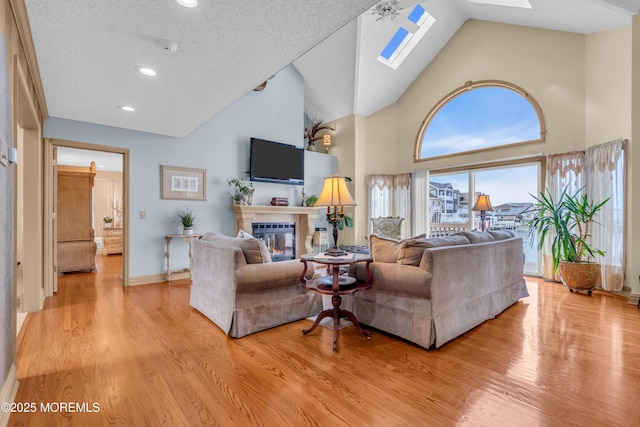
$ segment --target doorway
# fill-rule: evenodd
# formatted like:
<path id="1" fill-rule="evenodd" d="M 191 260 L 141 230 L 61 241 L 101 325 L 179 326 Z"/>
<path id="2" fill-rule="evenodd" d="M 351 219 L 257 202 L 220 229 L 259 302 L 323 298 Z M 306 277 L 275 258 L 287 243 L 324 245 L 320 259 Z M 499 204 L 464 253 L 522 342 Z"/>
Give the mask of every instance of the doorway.
<path id="1" fill-rule="evenodd" d="M 105 201 L 101 201 L 98 205 L 94 202 L 91 209 L 93 229 L 100 238 L 96 240 L 96 246 L 104 246 L 104 232 L 106 225 L 104 218 L 110 217 L 120 233 L 122 260 L 122 268 L 121 277 L 123 286 L 129 286 L 129 258 L 128 254 L 129 242 L 129 226 L 128 222 L 129 202 L 128 194 L 129 184 L 129 150 L 120 148 L 56 139 L 46 139 L 47 158 L 46 191 L 46 199 L 52 208 L 52 213 L 48 221 L 49 229 L 46 235 L 50 238 L 48 247 L 51 253 L 50 257 L 53 261 L 51 287 L 49 295 L 57 290 L 58 261 L 55 256 L 58 252 L 57 224 L 59 220 L 56 209 L 57 205 L 57 168 L 64 163 L 72 166 L 89 164 L 93 161 L 96 165 L 96 180 L 113 182 L 118 181 L 117 185 L 110 185 L 112 197 Z M 97 256 L 103 256 L 100 249 Z"/>

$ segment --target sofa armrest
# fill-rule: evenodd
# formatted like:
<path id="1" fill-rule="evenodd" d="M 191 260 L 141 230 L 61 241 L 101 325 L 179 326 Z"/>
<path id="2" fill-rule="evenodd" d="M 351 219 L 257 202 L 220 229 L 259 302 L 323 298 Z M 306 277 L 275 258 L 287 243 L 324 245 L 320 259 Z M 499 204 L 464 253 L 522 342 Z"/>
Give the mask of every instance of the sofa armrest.
<path id="1" fill-rule="evenodd" d="M 235 270 L 242 267 L 246 262 L 242 249 L 197 239 L 193 241 L 192 269 L 191 273 L 192 281 L 190 296 L 190 305 L 201 312 L 215 323 L 227 334 L 230 329 L 235 308 L 237 287 L 235 279 Z"/>
<path id="2" fill-rule="evenodd" d="M 381 290 L 392 293 L 406 295 L 420 298 L 431 299 L 432 274 L 415 266 L 392 263 L 374 262 L 370 264 L 370 269 L 373 276 L 372 288 L 376 290 Z M 358 280 L 363 281 L 369 280 L 366 271 L 366 265 L 363 263 L 358 263 L 351 268 L 349 274 Z"/>
<path id="3" fill-rule="evenodd" d="M 491 294 L 509 284 L 518 282 L 523 276 L 523 262 L 522 241 L 521 237 L 502 241 L 427 249 L 431 260 L 433 308 L 434 317 L 440 313 L 458 309 L 465 304 L 470 303 L 483 296 Z"/>
<path id="4" fill-rule="evenodd" d="M 248 264 L 235 270 L 235 275 L 238 292 L 254 291 L 288 285 L 296 285 L 301 286 L 300 279 L 304 266 L 302 262 L 296 259 L 262 264 Z M 306 274 L 307 278 L 312 278 L 314 270 L 310 262 L 310 264 Z"/>

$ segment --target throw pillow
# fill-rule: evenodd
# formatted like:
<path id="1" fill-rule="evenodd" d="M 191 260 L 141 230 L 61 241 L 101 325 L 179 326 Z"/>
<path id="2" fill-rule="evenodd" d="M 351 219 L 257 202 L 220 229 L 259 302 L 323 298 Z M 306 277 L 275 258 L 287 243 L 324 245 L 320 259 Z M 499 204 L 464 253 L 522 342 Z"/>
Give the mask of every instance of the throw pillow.
<path id="1" fill-rule="evenodd" d="M 254 236 L 249 233 L 245 232 L 244 230 L 240 230 L 237 235 L 236 237 L 239 238 L 249 239 L 250 238 L 255 238 Z"/>
<path id="2" fill-rule="evenodd" d="M 495 240 L 502 240 L 510 238 L 515 237 L 515 233 L 513 231 L 507 230 L 489 230 L 489 233 L 493 236 Z"/>
<path id="3" fill-rule="evenodd" d="M 473 244 L 476 243 L 490 242 L 496 240 L 488 231 L 482 232 L 484 231 L 463 231 L 459 233 L 463 235 Z"/>
<path id="4" fill-rule="evenodd" d="M 404 242 L 426 237 L 426 233 L 403 240 L 397 240 L 384 238 L 372 233 L 369 237 L 370 247 L 370 252 L 374 262 L 395 263 L 397 262 L 399 252 L 401 247 Z"/>
<path id="5" fill-rule="evenodd" d="M 247 263 L 252 264 L 268 263 L 272 262 L 271 257 L 265 242 L 263 240 L 255 238 L 239 238 L 229 237 L 219 233 L 207 233 L 201 238 L 216 243 L 240 248 L 243 252 Z"/>
<path id="6" fill-rule="evenodd" d="M 407 265 L 419 266 L 425 249 L 446 246 L 470 244 L 470 242 L 464 235 L 453 235 L 445 238 L 437 238 L 419 239 L 403 242 L 398 255 L 397 263 Z"/>

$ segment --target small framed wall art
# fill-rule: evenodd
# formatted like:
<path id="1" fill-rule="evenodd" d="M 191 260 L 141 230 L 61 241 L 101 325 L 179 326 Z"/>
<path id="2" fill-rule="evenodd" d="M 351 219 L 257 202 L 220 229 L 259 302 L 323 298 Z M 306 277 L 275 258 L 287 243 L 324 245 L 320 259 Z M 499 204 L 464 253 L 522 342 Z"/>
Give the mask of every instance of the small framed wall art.
<path id="1" fill-rule="evenodd" d="M 173 166 L 161 165 L 162 185 L 161 199 L 186 200 L 206 200 L 206 169 L 201 169 Z"/>

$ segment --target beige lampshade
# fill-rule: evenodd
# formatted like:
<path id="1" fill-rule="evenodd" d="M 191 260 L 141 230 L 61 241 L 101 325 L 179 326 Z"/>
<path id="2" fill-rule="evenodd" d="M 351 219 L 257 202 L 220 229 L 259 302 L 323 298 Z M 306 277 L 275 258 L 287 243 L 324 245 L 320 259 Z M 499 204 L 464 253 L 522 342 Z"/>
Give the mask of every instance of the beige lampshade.
<path id="1" fill-rule="evenodd" d="M 472 210 L 475 211 L 494 211 L 490 201 L 489 195 L 485 195 L 481 194 L 482 195 L 479 195 Z"/>
<path id="2" fill-rule="evenodd" d="M 327 146 L 332 144 L 332 135 L 328 134 L 324 134 L 322 137 L 322 143 Z"/>
<path id="3" fill-rule="evenodd" d="M 356 203 L 350 194 L 346 185 L 345 177 L 339 177 L 335 174 L 331 177 L 326 177 L 324 180 L 324 184 L 320 195 L 314 206 L 356 206 Z"/>

